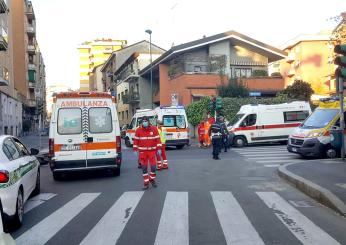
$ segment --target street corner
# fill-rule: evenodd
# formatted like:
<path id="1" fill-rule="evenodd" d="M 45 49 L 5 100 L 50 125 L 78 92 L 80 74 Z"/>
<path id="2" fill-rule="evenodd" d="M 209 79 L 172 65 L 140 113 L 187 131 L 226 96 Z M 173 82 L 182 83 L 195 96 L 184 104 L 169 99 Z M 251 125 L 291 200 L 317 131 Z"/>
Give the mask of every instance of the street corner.
<path id="1" fill-rule="evenodd" d="M 289 163 L 278 167 L 278 175 L 282 178 L 307 195 L 324 205 L 330 208 L 345 217 L 346 215 L 345 193 L 346 195 L 345 183 L 338 182 L 342 178 L 341 174 L 345 172 L 346 165 L 338 160 L 323 160 L 302 161 L 295 163 Z"/>

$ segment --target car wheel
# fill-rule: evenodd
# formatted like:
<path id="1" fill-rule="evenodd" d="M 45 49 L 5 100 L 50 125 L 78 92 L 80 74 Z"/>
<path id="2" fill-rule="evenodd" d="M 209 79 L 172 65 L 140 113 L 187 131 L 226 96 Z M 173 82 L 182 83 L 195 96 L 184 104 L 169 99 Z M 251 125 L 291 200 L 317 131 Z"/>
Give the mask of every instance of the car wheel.
<path id="1" fill-rule="evenodd" d="M 176 148 L 179 149 L 183 149 L 185 145 L 177 145 Z"/>
<path id="2" fill-rule="evenodd" d="M 62 180 L 62 176 L 61 173 L 57 172 L 53 172 L 53 178 L 55 181 L 59 181 Z"/>
<path id="3" fill-rule="evenodd" d="M 32 193 L 31 196 L 35 196 L 39 194 L 40 192 L 40 170 L 38 170 L 37 175 L 36 183 L 35 188 Z"/>
<path id="4" fill-rule="evenodd" d="M 115 176 L 120 176 L 121 171 L 119 166 L 118 168 L 114 169 L 112 169 L 112 175 Z"/>
<path id="5" fill-rule="evenodd" d="M 238 137 L 235 137 L 233 141 L 233 145 L 236 147 L 244 147 L 247 143 L 245 138 L 241 136 L 236 136 Z"/>
<path id="6" fill-rule="evenodd" d="M 24 202 L 23 193 L 22 189 L 19 189 L 16 204 L 16 211 L 13 222 L 13 228 L 15 229 L 19 228 L 22 224 L 23 217 L 24 211 Z"/>
<path id="7" fill-rule="evenodd" d="M 126 147 L 131 147 L 130 141 L 128 137 L 125 138 L 125 143 Z"/>

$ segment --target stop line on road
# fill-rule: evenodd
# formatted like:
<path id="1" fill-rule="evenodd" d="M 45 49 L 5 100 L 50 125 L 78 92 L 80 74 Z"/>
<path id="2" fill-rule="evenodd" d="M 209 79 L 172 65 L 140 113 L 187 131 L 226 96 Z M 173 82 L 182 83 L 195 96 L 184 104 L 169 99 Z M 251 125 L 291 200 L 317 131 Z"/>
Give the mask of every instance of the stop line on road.
<path id="1" fill-rule="evenodd" d="M 255 244 L 266 244 L 258 229 L 253 225 L 241 204 L 231 192 L 225 191 L 212 191 L 209 194 L 213 204 L 208 212 L 215 212 L 227 245 L 238 244 L 242 245 Z M 332 245 L 340 243 L 305 216 L 297 209 L 275 192 L 256 192 L 259 201 L 265 204 L 268 209 L 275 220 L 279 220 L 284 228 L 288 230 L 292 235 L 292 239 L 296 239 L 303 244 L 327 244 Z M 123 193 L 105 213 L 79 244 L 85 245 L 104 244 L 116 244 L 124 229 L 133 216 L 136 216 L 136 208 L 142 203 L 140 202 L 145 193 L 142 191 L 131 191 Z M 101 195 L 100 193 L 81 193 L 61 207 L 27 230 L 16 239 L 16 244 L 34 245 L 45 244 L 54 236 L 59 236 L 59 231 L 66 226 Z M 189 245 L 189 192 L 172 192 L 168 191 L 165 198 L 159 223 L 156 232 L 155 245 L 170 244 Z"/>
<path id="2" fill-rule="evenodd" d="M 272 167 L 275 163 L 280 164 L 300 161 L 302 160 L 299 155 L 292 154 L 287 151 L 286 146 L 263 146 L 257 147 L 253 147 L 235 148 L 231 149 L 238 154 L 239 154 L 247 160 L 251 162 L 254 162 L 262 164 L 268 164 L 269 167 Z"/>

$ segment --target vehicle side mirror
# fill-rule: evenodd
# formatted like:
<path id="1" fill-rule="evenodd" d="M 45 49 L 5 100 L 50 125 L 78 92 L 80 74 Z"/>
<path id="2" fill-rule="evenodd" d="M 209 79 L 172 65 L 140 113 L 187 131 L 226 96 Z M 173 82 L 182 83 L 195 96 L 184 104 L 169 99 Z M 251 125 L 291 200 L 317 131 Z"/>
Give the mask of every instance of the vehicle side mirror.
<path id="1" fill-rule="evenodd" d="M 39 154 L 39 150 L 34 148 L 31 148 L 30 150 L 30 154 L 35 156 L 36 154 L 37 156 Z"/>

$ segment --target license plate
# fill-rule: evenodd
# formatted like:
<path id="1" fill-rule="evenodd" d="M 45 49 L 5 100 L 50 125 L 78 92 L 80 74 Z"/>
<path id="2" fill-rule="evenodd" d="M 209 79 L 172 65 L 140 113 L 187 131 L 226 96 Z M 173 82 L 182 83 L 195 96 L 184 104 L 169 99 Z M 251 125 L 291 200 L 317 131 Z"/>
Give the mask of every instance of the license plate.
<path id="1" fill-rule="evenodd" d="M 292 150 L 293 152 L 297 152 L 297 148 L 292 147 Z"/>
<path id="2" fill-rule="evenodd" d="M 173 137 L 173 135 L 166 135 L 166 139 L 172 139 Z"/>
<path id="3" fill-rule="evenodd" d="M 61 150 L 62 151 L 77 151 L 81 149 L 81 146 L 78 144 L 75 144 L 71 145 L 62 145 Z"/>

